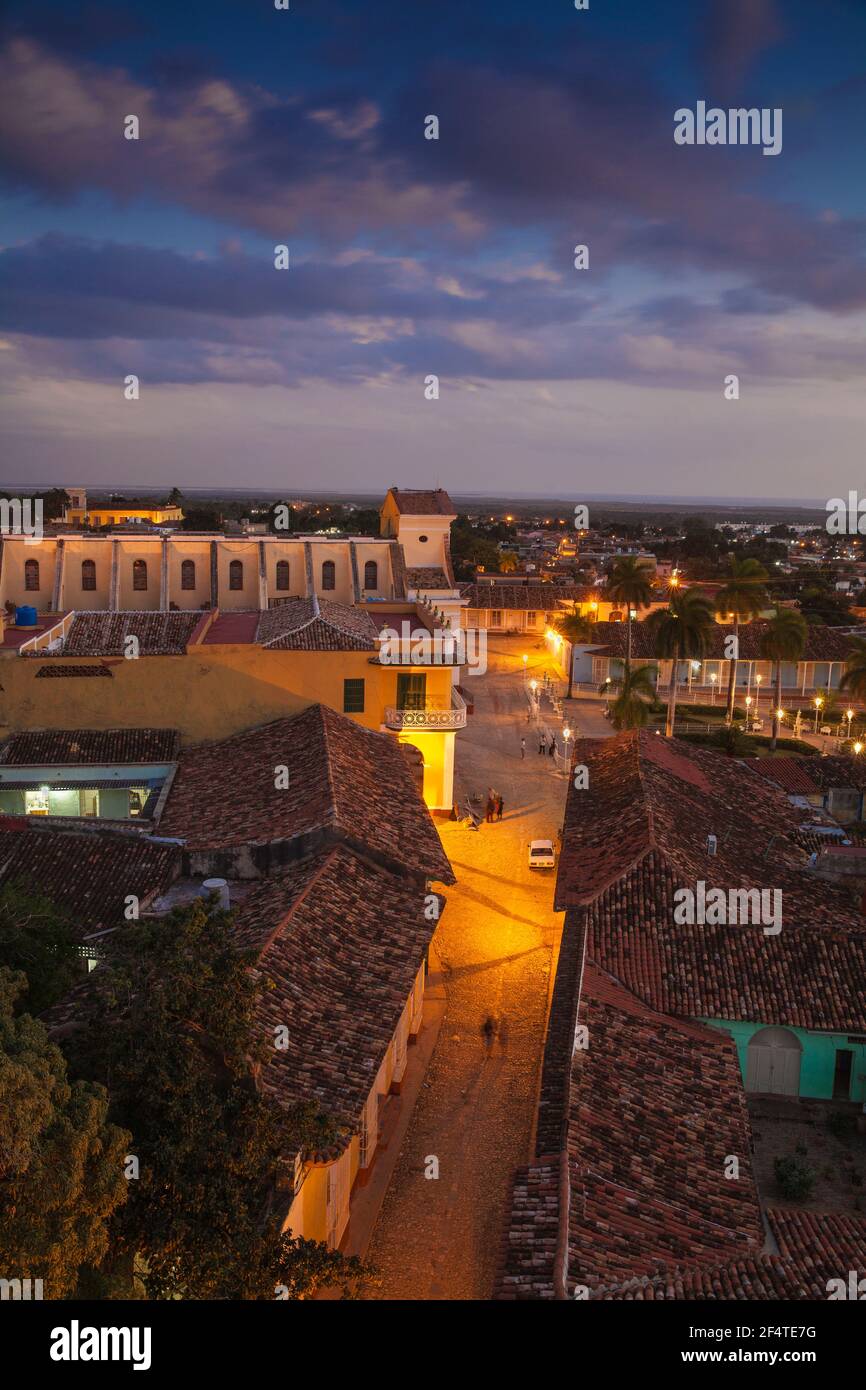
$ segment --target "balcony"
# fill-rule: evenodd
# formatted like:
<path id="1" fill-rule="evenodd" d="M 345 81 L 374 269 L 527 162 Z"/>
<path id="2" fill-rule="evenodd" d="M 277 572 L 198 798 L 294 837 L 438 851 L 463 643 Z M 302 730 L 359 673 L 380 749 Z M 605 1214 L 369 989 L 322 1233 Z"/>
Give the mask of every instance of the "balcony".
<path id="1" fill-rule="evenodd" d="M 422 731 L 440 732 L 455 731 L 465 727 L 467 716 L 466 704 L 459 692 L 452 690 L 450 703 L 443 700 L 427 699 L 417 708 L 398 709 L 393 707 L 386 707 L 384 721 L 388 729 L 399 731 L 412 729 Z"/>

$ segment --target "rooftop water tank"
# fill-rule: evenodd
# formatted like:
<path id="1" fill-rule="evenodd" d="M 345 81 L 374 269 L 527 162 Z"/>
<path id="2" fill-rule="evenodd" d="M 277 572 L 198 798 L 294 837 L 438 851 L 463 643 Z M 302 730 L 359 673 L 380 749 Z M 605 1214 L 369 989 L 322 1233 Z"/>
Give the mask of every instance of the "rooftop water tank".
<path id="1" fill-rule="evenodd" d="M 15 626 L 20 628 L 27 627 L 34 627 L 38 625 L 38 617 L 36 607 L 29 606 L 20 606 L 16 608 Z"/>
<path id="2" fill-rule="evenodd" d="M 213 893 L 217 893 L 219 907 L 225 910 L 230 910 L 231 904 L 228 883 L 224 878 L 210 878 L 203 881 L 201 887 L 203 896 L 208 897 Z"/>

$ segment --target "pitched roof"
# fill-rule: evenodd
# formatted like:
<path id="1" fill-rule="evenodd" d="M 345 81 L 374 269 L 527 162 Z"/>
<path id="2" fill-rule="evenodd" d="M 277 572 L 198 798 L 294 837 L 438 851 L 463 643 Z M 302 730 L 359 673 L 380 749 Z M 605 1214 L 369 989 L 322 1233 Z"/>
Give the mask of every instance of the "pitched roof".
<path id="1" fill-rule="evenodd" d="M 440 567 L 406 567 L 406 581 L 409 586 L 416 589 L 420 588 L 433 589 L 452 589 L 452 584 L 444 569 Z"/>
<path id="2" fill-rule="evenodd" d="M 802 661 L 828 661 L 841 662 L 846 660 L 853 644 L 851 637 L 836 629 L 824 626 L 809 626 Z M 737 634 L 739 643 L 739 661 L 764 659 L 760 649 L 761 640 L 770 625 L 765 621 L 757 620 L 740 626 Z M 605 647 L 613 656 L 625 656 L 627 646 L 627 623 L 598 622 L 592 644 Z M 632 623 L 632 658 L 654 659 L 658 657 L 652 628 L 645 618 Z M 735 633 L 733 627 L 722 623 L 713 623 L 709 633 L 705 658 L 728 660 L 725 639 Z"/>
<path id="3" fill-rule="evenodd" d="M 462 595 L 468 599 L 468 607 L 475 609 L 530 610 L 556 611 L 561 600 L 568 603 L 586 601 L 597 593 L 590 587 L 564 584 L 538 583 L 525 585 L 505 583 L 477 583 L 460 586 Z"/>
<path id="4" fill-rule="evenodd" d="M 571 1217 L 569 1231 L 569 1275 L 575 1283 L 589 1286 L 651 1270 L 660 1259 L 691 1265 L 716 1261 L 728 1253 L 751 1248 L 757 1255 L 763 1244 L 763 1227 L 750 1158 L 750 1131 L 735 1044 L 723 1032 L 658 1014 L 594 966 L 586 966 L 579 1018 L 588 1031 L 589 1046 L 575 1054 L 571 1075 L 568 1148 L 571 1171 Z M 725 1176 L 725 1163 L 732 1154 L 739 1160 L 739 1179 L 734 1183 Z"/>
<path id="5" fill-rule="evenodd" d="M 752 770 L 781 788 L 790 795 L 813 796 L 820 794 L 821 789 L 818 783 L 810 774 L 810 759 L 781 756 L 752 759 L 749 764 Z"/>
<path id="6" fill-rule="evenodd" d="M 598 1299 L 622 1301 L 793 1300 L 827 1300 L 829 1281 L 841 1279 L 847 1283 L 849 1270 L 862 1271 L 866 1262 L 866 1218 L 840 1213 L 819 1213 L 773 1207 L 766 1209 L 768 1223 L 779 1248 L 779 1254 L 742 1255 L 729 1262 L 697 1269 L 669 1268 L 596 1289 L 591 1296 Z"/>
<path id="7" fill-rule="evenodd" d="M 178 847 L 160 844 L 136 835 L 105 831 L 76 831 L 28 828 L 0 828 L 0 884 L 20 883 L 27 890 L 40 892 L 71 914 L 82 937 L 91 932 L 122 923 L 128 895 L 138 896 L 140 911 L 167 886 L 180 870 L 180 853 Z"/>
<path id="8" fill-rule="evenodd" d="M 256 951 L 255 976 L 260 983 L 255 1016 L 268 1037 L 279 1024 L 288 1028 L 288 1048 L 272 1051 L 259 1076 L 261 1087 L 284 1105 L 315 1097 L 333 1117 L 355 1131 L 437 923 L 424 914 L 424 888 L 338 845 L 296 866 L 289 874 L 257 883 L 234 911 L 240 945 Z"/>
<path id="9" fill-rule="evenodd" d="M 160 834 L 182 838 L 190 850 L 217 850 L 246 845 L 265 845 L 291 840 L 314 831 L 324 831 L 367 848 L 373 854 L 406 867 L 410 872 L 451 883 L 455 880 L 400 744 L 390 735 L 371 731 L 325 706 L 315 704 L 294 718 L 279 720 L 219 742 L 202 744 L 180 750 L 177 770 L 160 823 Z M 288 767 L 288 787 L 280 790 L 275 784 L 275 768 Z"/>
<path id="10" fill-rule="evenodd" d="M 293 600 L 261 613 L 256 634 L 256 641 L 264 647 L 285 650 L 352 650 L 367 651 L 376 650 L 378 631 L 367 611 L 313 597 Z"/>
<path id="11" fill-rule="evenodd" d="M 860 790 L 866 790 L 866 760 L 858 756 L 841 754 L 797 760 L 808 769 L 808 771 L 820 788 L 826 789 L 851 787 Z"/>
<path id="12" fill-rule="evenodd" d="M 196 629 L 204 620 L 203 613 L 178 611 L 158 612 L 76 612 L 60 653 L 63 657 L 125 655 L 126 640 L 130 635 L 138 638 L 140 656 L 183 654 Z M 42 659 L 47 654 L 43 651 L 36 654 Z"/>
<path id="13" fill-rule="evenodd" d="M 423 516 L 434 515 L 457 516 L 457 510 L 446 491 L 440 487 L 434 490 L 408 489 L 401 489 L 395 486 L 388 490 L 401 514 Z"/>
<path id="14" fill-rule="evenodd" d="M 174 761 L 180 738 L 176 729 L 136 728 L 129 729 L 92 730 L 84 729 L 40 730 L 13 734 L 0 749 L 0 764 L 19 766 L 41 764 L 97 765 L 123 763 L 158 763 Z"/>
<path id="15" fill-rule="evenodd" d="M 610 739 L 577 741 L 576 760 L 588 767 L 588 789 L 569 791 L 555 901 L 558 908 L 585 908 L 586 954 L 649 1004 L 663 1012 L 693 1017 L 748 1020 L 826 1030 L 866 1031 L 866 1009 L 860 984 L 866 971 L 866 923 L 849 891 L 812 876 L 798 838 L 802 815 L 778 788 L 754 776 L 748 765 L 685 743 L 633 732 Z M 709 889 L 780 889 L 782 931 L 766 935 L 760 924 L 722 925 L 683 924 L 675 921 L 676 891 L 703 881 Z M 708 835 L 717 835 L 717 855 L 707 855 Z"/>

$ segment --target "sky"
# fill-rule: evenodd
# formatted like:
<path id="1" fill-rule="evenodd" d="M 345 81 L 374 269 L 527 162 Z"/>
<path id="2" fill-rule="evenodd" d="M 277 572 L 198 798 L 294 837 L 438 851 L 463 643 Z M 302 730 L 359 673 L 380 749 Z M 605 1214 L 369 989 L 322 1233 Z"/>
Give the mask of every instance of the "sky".
<path id="1" fill-rule="evenodd" d="M 0 484 L 341 490 L 442 485 L 456 492 L 812 498 L 863 490 L 866 429 L 866 4 L 861 0 L 597 0 L 580 12 L 570 0 L 291 0 L 287 11 L 266 0 L 152 0 L 146 5 L 7 0 L 0 35 L 0 381 L 3 445 Z M 766 156 L 759 145 L 675 143 L 675 111 L 706 106 L 782 110 L 782 151 Z M 127 116 L 138 117 L 138 140 L 123 138 Z M 575 269 L 575 246 L 588 246 L 588 268 Z M 275 247 L 288 247 L 288 270 L 275 268 Z M 135 375 L 139 399 L 125 399 L 124 380 Z M 424 138 L 430 115 L 438 119 L 438 139 Z"/>

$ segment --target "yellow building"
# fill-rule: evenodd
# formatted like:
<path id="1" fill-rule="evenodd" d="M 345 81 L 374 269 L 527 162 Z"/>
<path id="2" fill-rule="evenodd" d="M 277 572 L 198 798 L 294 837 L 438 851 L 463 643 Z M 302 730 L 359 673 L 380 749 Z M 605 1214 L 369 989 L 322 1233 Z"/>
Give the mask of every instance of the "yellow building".
<path id="1" fill-rule="evenodd" d="M 155 525 L 180 523 L 183 519 L 183 512 L 179 506 L 167 504 L 155 507 L 144 507 L 119 501 L 114 504 L 101 507 L 88 506 L 86 492 L 83 488 L 66 488 L 70 503 L 64 508 L 62 520 L 65 525 L 79 526 L 110 527 L 126 525 L 131 522 L 147 522 Z"/>
<path id="2" fill-rule="evenodd" d="M 466 723 L 466 706 L 458 689 L 460 661 L 439 649 L 419 653 L 412 641 L 385 650 L 378 634 L 384 629 L 436 636 L 460 632 L 464 603 L 454 583 L 448 543 L 454 508 L 444 491 L 414 492 L 394 488 L 382 504 L 380 537 L 170 535 L 56 535 L 30 543 L 22 537 L 3 538 L 0 601 L 37 608 L 37 628 L 19 628 L 9 620 L 0 651 L 0 733 L 31 729 L 177 727 L 184 743 L 225 736 L 322 702 L 371 728 L 384 729 L 421 750 L 425 767 L 424 795 L 430 808 L 452 809 L 455 735 Z"/>

